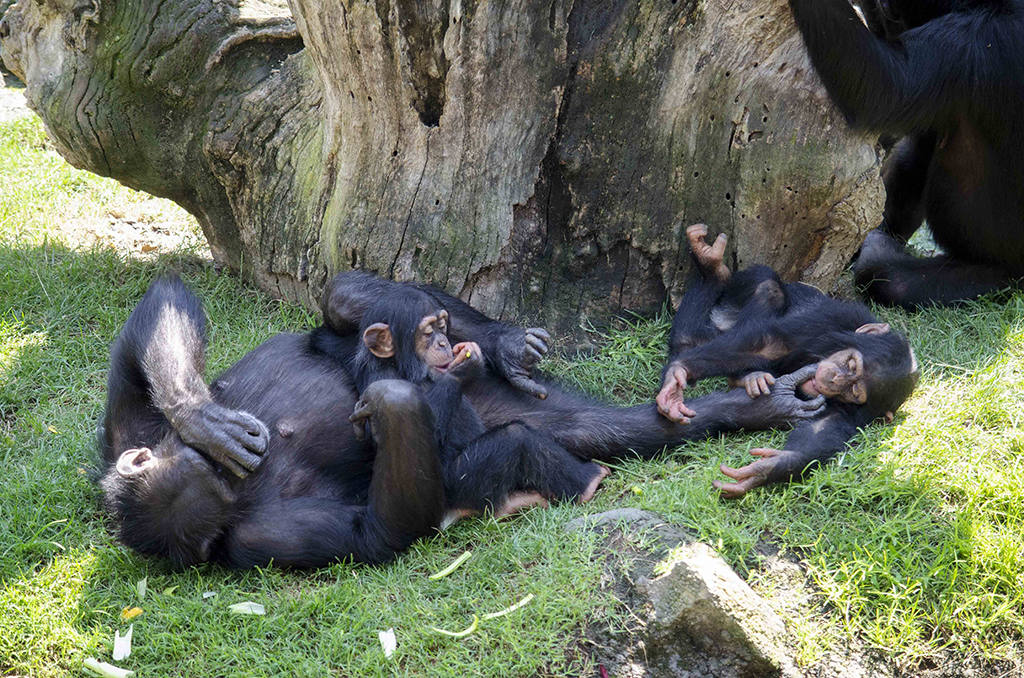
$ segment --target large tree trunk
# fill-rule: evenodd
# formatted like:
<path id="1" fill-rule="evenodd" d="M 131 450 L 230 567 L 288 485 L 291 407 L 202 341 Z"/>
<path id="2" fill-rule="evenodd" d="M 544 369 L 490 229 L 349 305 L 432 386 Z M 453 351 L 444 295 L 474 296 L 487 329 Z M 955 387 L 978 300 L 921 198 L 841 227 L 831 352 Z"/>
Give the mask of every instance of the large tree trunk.
<path id="1" fill-rule="evenodd" d="M 72 163 L 179 202 L 197 216 L 217 258 L 279 295 L 315 304 L 328 276 L 356 266 L 396 278 L 434 282 L 495 316 L 528 318 L 565 331 L 624 307 L 646 313 L 681 291 L 690 265 L 681 228 L 699 220 L 730 234 L 733 264 L 770 263 L 786 277 L 830 287 L 880 212 L 882 194 L 874 145 L 850 135 L 812 72 L 784 0 L 292 0 L 290 9 L 280 0 L 20 0 L 8 13 L 3 59 L 27 83 L 29 103 L 41 114 L 59 149 Z"/>

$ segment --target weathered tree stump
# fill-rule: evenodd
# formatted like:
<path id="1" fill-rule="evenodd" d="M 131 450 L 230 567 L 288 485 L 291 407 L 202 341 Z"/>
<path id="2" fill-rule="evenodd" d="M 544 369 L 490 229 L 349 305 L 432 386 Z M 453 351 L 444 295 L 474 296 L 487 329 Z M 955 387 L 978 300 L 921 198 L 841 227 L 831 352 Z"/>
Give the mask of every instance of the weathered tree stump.
<path id="1" fill-rule="evenodd" d="M 790 278 L 830 287 L 879 214 L 883 195 L 874 145 L 849 133 L 809 66 L 785 0 L 423 0 L 292 0 L 289 7 L 281 0 L 22 0 L 8 11 L 3 61 L 26 82 L 29 104 L 42 116 L 61 153 L 72 163 L 178 202 L 197 216 L 217 258 L 278 295 L 315 304 L 329 275 L 358 266 L 390 277 L 432 282 L 503 318 L 521 317 L 567 331 L 621 309 L 649 312 L 682 291 L 690 265 L 682 228 L 699 220 L 730 234 L 733 264 L 768 263 Z"/>

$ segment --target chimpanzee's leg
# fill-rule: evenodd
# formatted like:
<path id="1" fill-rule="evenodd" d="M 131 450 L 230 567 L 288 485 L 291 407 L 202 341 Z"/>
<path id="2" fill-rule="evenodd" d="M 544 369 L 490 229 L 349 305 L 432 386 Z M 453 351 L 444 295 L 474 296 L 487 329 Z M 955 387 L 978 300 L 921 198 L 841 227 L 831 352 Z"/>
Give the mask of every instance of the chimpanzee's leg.
<path id="1" fill-rule="evenodd" d="M 203 379 L 205 359 L 205 316 L 199 301 L 177 277 L 168 277 L 154 281 L 125 324 L 112 349 L 102 447 L 105 463 L 113 464 L 124 449 L 153 446 L 173 428 L 185 443 L 199 450 L 237 476 L 243 476 L 258 466 L 261 453 L 266 449 L 268 434 L 265 426 L 251 415 L 227 409 L 214 403 Z"/>
<path id="2" fill-rule="evenodd" d="M 894 237 L 877 228 L 868 234 L 854 267 L 856 283 L 865 289 L 869 297 L 880 303 L 912 310 L 930 305 L 950 305 L 975 298 L 1020 283 L 1020 278 L 988 264 L 967 262 L 944 255 L 924 258 L 915 257 L 905 252 L 903 247 Z"/>
<path id="3" fill-rule="evenodd" d="M 929 172 L 937 142 L 937 135 L 933 130 L 922 134 L 905 137 L 897 143 L 886 162 L 882 172 L 886 193 L 882 224 L 878 227 L 883 231 L 892 235 L 901 243 L 905 243 L 921 225 L 925 217 L 924 197 Z"/>
<path id="4" fill-rule="evenodd" d="M 598 464 L 583 460 L 567 451 L 548 436 L 520 422 L 514 422 L 490 431 L 475 440 L 457 457 L 447 464 L 444 470 L 449 506 L 458 511 L 473 513 L 489 508 L 498 516 L 532 504 L 546 505 L 546 501 L 589 500 L 608 471 Z"/>
<path id="5" fill-rule="evenodd" d="M 720 234 L 713 245 L 706 244 L 707 227 L 702 224 L 688 226 L 686 233 L 696 265 L 696 269 L 687 285 L 687 289 L 674 316 L 669 339 L 669 358 L 683 350 L 710 340 L 720 332 L 711 321 L 712 312 L 731 275 L 723 260 L 724 250 L 727 238 L 724 234 Z"/>
<path id="6" fill-rule="evenodd" d="M 358 427 L 368 421 L 376 450 L 367 506 L 353 506 L 329 497 L 304 497 L 266 501 L 231 532 L 226 545 L 226 557 L 231 566 L 246 567 L 273 562 L 282 566 L 317 567 L 339 559 L 351 558 L 357 562 L 380 563 L 388 561 L 409 547 L 416 539 L 429 534 L 440 526 L 445 506 L 445 494 L 431 412 L 420 390 L 407 381 L 382 380 L 373 383 L 363 393 L 352 416 Z"/>

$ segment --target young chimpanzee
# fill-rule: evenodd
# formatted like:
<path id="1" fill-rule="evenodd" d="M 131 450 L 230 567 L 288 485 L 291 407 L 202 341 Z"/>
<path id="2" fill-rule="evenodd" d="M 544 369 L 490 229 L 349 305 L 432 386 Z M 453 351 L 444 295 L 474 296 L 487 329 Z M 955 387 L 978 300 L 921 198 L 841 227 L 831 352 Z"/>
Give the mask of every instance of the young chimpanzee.
<path id="1" fill-rule="evenodd" d="M 902 139 L 887 162 L 884 174 L 887 196 L 882 225 L 868 236 L 855 265 L 856 279 L 875 300 L 908 308 L 931 304 L 949 304 L 1004 287 L 1024 277 L 1024 139 L 1020 112 L 1024 97 L 1024 0 L 858 0 L 869 27 L 858 19 L 848 0 L 789 0 L 814 66 L 834 102 L 854 126 Z M 925 220 L 947 255 L 922 259 L 908 255 L 902 246 Z"/>
<path id="2" fill-rule="evenodd" d="M 324 300 L 327 325 L 307 334 L 278 334 L 254 349 L 207 387 L 203 380 L 206 320 L 199 301 L 176 277 L 154 281 L 112 346 L 106 410 L 100 436 L 103 500 L 123 542 L 144 553 L 164 556 L 181 565 L 210 560 L 241 568 L 270 563 L 312 568 L 345 558 L 372 563 L 384 562 L 440 526 L 448 508 L 513 510 L 517 501 L 536 502 L 538 497 L 586 497 L 601 469 L 581 459 L 610 459 L 636 452 L 650 456 L 666 445 L 726 430 L 782 425 L 814 415 L 815 407 L 794 395 L 799 376 L 780 377 L 769 395 L 752 402 L 740 388 L 695 399 L 692 404 L 702 411 L 686 426 L 661 418 L 653 405 L 623 408 L 598 404 L 533 379 L 530 368 L 546 349 L 543 331 L 518 329 L 487 318 L 460 301 L 428 287 L 421 291 L 432 300 L 407 316 L 388 313 L 418 288 L 349 272 L 334 279 Z M 442 309 L 451 313 L 451 331 L 479 341 L 461 361 L 448 360 Z M 359 334 L 362 315 L 380 301 L 387 333 L 370 317 Z M 367 371 L 355 356 L 372 345 L 380 369 Z M 427 345 L 418 353 L 400 343 L 416 333 Z M 372 431 L 368 440 L 357 438 L 349 416 Z M 353 372 L 368 380 L 357 396 Z M 437 374 L 423 378 L 426 359 Z M 453 397 L 460 388 L 470 407 Z M 458 421 L 476 415 L 483 425 Z M 386 358 L 390 334 L 395 358 Z"/>
<path id="3" fill-rule="evenodd" d="M 478 343 L 464 342 L 452 347 L 447 338 L 448 313 L 425 293 L 411 288 L 400 299 L 388 298 L 377 302 L 363 316 L 360 331 L 361 341 L 351 366 L 357 390 L 361 395 L 371 384 L 390 379 L 401 379 L 420 388 L 432 412 L 448 507 L 452 516 L 464 516 L 488 509 L 501 516 L 531 505 L 547 505 L 549 500 L 590 500 L 608 469 L 570 454 L 551 437 L 517 420 L 488 430 L 463 393 L 463 387 L 484 376 L 484 360 Z M 351 419 L 360 430 L 368 415 L 368 405 L 358 402 Z"/>
<path id="4" fill-rule="evenodd" d="M 686 421 L 696 413 L 683 400 L 684 389 L 701 378 L 727 375 L 755 399 L 769 392 L 776 376 L 814 365 L 798 389 L 807 398 L 826 397 L 826 406 L 820 415 L 797 426 L 789 436 L 785 450 L 756 449 L 751 452 L 760 459 L 738 470 L 723 466 L 722 471 L 736 483 L 714 482 L 725 497 L 739 497 L 758 485 L 786 480 L 801 473 L 813 462 L 823 462 L 842 449 L 857 429 L 882 416 L 888 420 L 912 392 L 918 377 L 917 364 L 907 340 L 874 317 L 864 305 L 829 298 L 811 286 L 798 283 L 785 284 L 767 267 L 757 266 L 732 274 L 722 261 L 727 237 L 722 233 L 711 246 L 705 242 L 707 227 L 701 224 L 688 227 L 687 234 L 699 271 L 676 312 L 670 336 L 669 359 L 656 400 L 660 413 L 673 421 Z"/>

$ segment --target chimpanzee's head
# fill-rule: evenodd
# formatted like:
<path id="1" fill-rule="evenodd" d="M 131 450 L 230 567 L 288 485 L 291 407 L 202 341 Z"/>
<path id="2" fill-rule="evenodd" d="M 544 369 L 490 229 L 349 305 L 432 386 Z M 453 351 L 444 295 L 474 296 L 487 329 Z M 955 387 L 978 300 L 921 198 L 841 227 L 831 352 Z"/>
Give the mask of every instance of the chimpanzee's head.
<path id="1" fill-rule="evenodd" d="M 448 312 L 441 308 L 427 295 L 417 290 L 405 290 L 402 298 L 398 301 L 391 297 L 374 305 L 364 314 L 360 329 L 362 344 L 359 352 L 364 362 L 371 356 L 396 370 L 400 378 L 415 382 L 443 373 L 450 365 L 454 356 L 447 336 Z"/>
<path id="2" fill-rule="evenodd" d="M 804 395 L 812 397 L 818 395 L 861 407 L 868 419 L 884 416 L 888 419 L 910 395 L 918 380 L 918 365 L 908 341 L 901 334 L 891 331 L 887 323 L 870 323 L 862 326 L 854 332 L 837 332 L 824 339 L 824 343 L 846 347 L 832 352 L 819 360 L 816 375 L 800 386 Z"/>
<path id="3" fill-rule="evenodd" d="M 125 450 L 100 480 L 108 513 L 116 521 L 120 539 L 129 546 L 143 553 L 166 557 L 178 565 L 188 565 L 208 560 L 213 543 L 221 533 L 227 520 L 227 509 L 234 501 L 233 494 L 225 481 L 211 469 L 210 463 L 196 450 L 186 445 L 175 435 L 169 435 L 153 448 L 143 447 Z M 180 520 L 182 513 L 191 516 L 189 521 Z M 181 534 L 182 526 L 186 526 L 187 533 Z"/>

